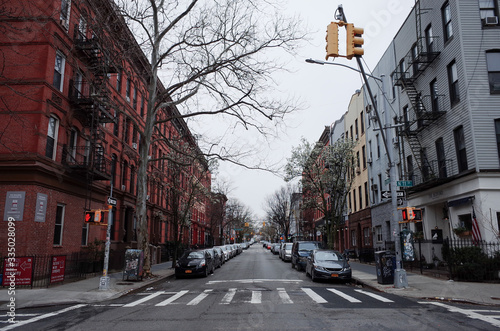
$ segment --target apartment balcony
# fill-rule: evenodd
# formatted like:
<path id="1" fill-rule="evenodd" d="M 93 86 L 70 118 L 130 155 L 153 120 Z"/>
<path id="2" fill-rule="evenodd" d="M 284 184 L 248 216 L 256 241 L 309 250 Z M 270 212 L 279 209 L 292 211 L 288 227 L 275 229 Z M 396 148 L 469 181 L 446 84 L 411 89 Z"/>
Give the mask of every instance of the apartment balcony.
<path id="1" fill-rule="evenodd" d="M 455 160 L 451 159 L 441 160 L 424 161 L 422 166 L 422 170 L 416 170 L 412 173 L 408 174 L 407 179 L 413 181 L 413 186 L 408 190 L 413 191 L 419 191 L 423 190 L 440 185 L 453 180 L 458 173 L 455 166 L 453 167 Z"/>
<path id="2" fill-rule="evenodd" d="M 118 68 L 113 61 L 114 56 L 110 55 L 113 53 L 112 49 L 109 50 L 105 47 L 112 47 L 112 43 L 107 41 L 103 41 L 95 35 L 88 37 L 77 28 L 75 29 L 74 44 L 79 56 L 95 74 L 103 75 L 118 72 Z"/>
<path id="3" fill-rule="evenodd" d="M 445 107 L 446 95 L 426 95 L 424 96 L 415 96 L 416 99 L 415 106 L 411 112 L 409 111 L 403 115 L 403 122 L 404 126 L 400 132 L 401 135 L 416 135 L 425 128 L 432 124 L 435 121 L 445 114 L 446 114 Z"/>
<path id="4" fill-rule="evenodd" d="M 104 153 L 102 148 L 98 147 L 92 149 L 90 146 L 81 146 L 71 147 L 64 144 L 63 149 L 62 163 L 70 168 L 72 173 L 83 178 L 87 179 L 89 174 L 93 180 L 111 180 L 111 161 L 105 157 Z"/>

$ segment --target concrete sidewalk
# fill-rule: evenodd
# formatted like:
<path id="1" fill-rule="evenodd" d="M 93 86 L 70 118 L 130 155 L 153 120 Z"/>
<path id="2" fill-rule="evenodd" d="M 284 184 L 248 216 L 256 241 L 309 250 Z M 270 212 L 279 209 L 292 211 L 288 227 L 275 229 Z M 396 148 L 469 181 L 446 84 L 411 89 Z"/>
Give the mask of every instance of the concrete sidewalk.
<path id="1" fill-rule="evenodd" d="M 487 283 L 463 282 L 434 278 L 407 271 L 408 288 L 394 288 L 394 284 L 385 285 L 377 283 L 376 268 L 374 265 L 364 264 L 358 262 L 350 261 L 353 272 L 353 278 L 364 285 L 379 291 L 417 299 L 429 299 L 445 301 L 465 302 L 484 305 L 496 305 L 500 306 L 500 284 Z"/>
<path id="2" fill-rule="evenodd" d="M 167 262 L 151 266 L 153 277 L 149 278 L 145 278 L 141 281 L 127 280 L 123 280 L 121 272 L 109 274 L 110 280 L 110 290 L 99 290 L 99 284 L 101 276 L 94 277 L 83 280 L 62 284 L 40 289 L 39 288 L 31 289 L 21 288 L 15 290 L 15 296 L 16 309 L 31 307 L 39 307 L 63 304 L 90 303 L 94 303 L 117 298 L 137 289 L 146 287 L 155 282 L 174 275 L 175 271 L 171 267 L 173 262 Z M 10 299 L 7 288 L 0 288 L 0 311 L 7 311 L 7 304 Z"/>

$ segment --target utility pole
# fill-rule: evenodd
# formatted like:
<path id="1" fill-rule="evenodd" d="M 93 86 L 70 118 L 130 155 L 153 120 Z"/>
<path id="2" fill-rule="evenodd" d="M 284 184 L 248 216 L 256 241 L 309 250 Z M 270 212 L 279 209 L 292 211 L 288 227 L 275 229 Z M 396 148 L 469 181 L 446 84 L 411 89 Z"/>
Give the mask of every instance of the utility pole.
<path id="1" fill-rule="evenodd" d="M 110 195 L 108 199 L 108 221 L 106 235 L 105 251 L 104 260 L 103 275 L 100 279 L 99 290 L 109 290 L 110 286 L 109 285 L 110 279 L 108 275 L 109 260 L 110 248 L 110 236 L 113 217 L 112 218 L 113 208 L 112 204 L 117 202 L 112 198 L 113 190 L 113 176 L 110 183 L 111 188 L 110 189 Z"/>
<path id="2" fill-rule="evenodd" d="M 357 28 L 352 29 L 353 25 L 347 25 L 347 27 L 351 27 L 351 31 L 347 35 L 347 59 L 355 57 L 360 71 L 362 75 L 367 90 L 378 122 L 387 157 L 388 162 L 392 208 L 392 221 L 390 225 L 394 227 L 396 256 L 396 268 L 394 278 L 394 286 L 397 288 L 408 287 L 406 271 L 402 267 L 401 263 L 402 255 L 400 239 L 399 222 L 397 204 L 397 170 L 395 164 L 395 159 L 393 156 L 393 150 L 389 149 L 385 129 L 382 125 L 376 103 L 372 92 L 363 66 L 361 61 L 361 57 L 363 53 L 363 49 L 355 50 L 355 45 L 363 45 L 363 39 L 354 35 L 358 34 L 362 34 L 364 30 Z M 347 24 L 347 20 L 344 13 L 342 5 L 339 6 L 335 14 L 335 18 L 343 22 L 343 24 Z M 383 90 L 384 88 L 384 80 L 379 78 L 382 82 Z"/>

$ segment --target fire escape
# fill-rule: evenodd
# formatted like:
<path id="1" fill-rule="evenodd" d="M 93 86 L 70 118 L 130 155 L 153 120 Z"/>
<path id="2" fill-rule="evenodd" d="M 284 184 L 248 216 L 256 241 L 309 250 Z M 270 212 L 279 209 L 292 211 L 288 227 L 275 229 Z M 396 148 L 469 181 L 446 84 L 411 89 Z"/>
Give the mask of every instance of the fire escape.
<path id="1" fill-rule="evenodd" d="M 420 132 L 446 113 L 442 104 L 443 96 L 437 94 L 435 90 L 431 90 L 429 95 L 424 95 L 417 88 L 415 84 L 420 75 L 425 71 L 440 54 L 438 37 L 432 35 L 432 29 L 427 28 L 422 36 L 422 16 L 428 11 L 420 7 L 420 1 L 416 1 L 415 7 L 416 23 L 417 41 L 406 55 L 400 62 L 393 74 L 394 85 L 399 86 L 407 94 L 411 107 L 404 107 L 401 121 L 404 126 L 398 131 L 398 135 L 404 138 L 409 145 L 414 162 L 417 166 L 423 178 L 436 178 L 435 169 L 431 167 L 420 140 L 421 136 Z"/>
<path id="2" fill-rule="evenodd" d="M 116 66 L 112 62 L 113 57 L 108 50 L 112 44 L 107 40 L 103 31 L 96 28 L 91 31 L 75 26 L 74 46 L 76 57 L 82 62 L 85 72 L 77 73 L 70 83 L 70 91 L 69 95 L 74 117 L 81 123 L 85 130 L 86 136 L 85 144 L 80 146 L 71 145 L 65 148 L 66 154 L 63 159 L 74 175 L 86 180 L 87 189 L 85 209 L 90 209 L 90 205 L 92 190 L 92 183 L 97 180 L 110 180 L 112 163 L 105 153 L 105 135 L 102 124 L 114 122 L 114 117 L 111 113 L 112 104 L 108 84 L 108 75 L 117 72 Z"/>

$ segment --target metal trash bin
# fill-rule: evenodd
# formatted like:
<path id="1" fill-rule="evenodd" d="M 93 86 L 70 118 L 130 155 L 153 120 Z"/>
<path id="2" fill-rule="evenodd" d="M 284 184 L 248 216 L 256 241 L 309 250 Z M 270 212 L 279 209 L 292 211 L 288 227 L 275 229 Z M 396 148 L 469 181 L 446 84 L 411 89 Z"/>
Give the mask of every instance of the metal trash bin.
<path id="1" fill-rule="evenodd" d="M 127 249 L 125 253 L 125 264 L 123 274 L 123 280 L 131 278 L 135 280 L 142 280 L 143 272 L 143 251 L 136 249 Z"/>
<path id="2" fill-rule="evenodd" d="M 377 276 L 377 280 L 379 284 L 394 284 L 394 272 L 396 268 L 396 257 L 394 253 L 390 251 L 379 251 L 375 253 L 375 260 Z"/>

